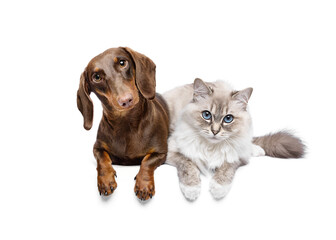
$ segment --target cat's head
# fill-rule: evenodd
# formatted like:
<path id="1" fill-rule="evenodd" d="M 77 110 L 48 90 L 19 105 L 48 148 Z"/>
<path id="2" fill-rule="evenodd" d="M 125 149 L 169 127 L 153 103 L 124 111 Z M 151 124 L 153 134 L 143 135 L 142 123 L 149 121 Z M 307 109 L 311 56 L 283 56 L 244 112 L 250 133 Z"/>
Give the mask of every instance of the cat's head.
<path id="1" fill-rule="evenodd" d="M 193 99 L 186 107 L 182 117 L 199 135 L 211 142 L 216 143 L 229 139 L 234 140 L 235 137 L 245 136 L 251 132 L 251 119 L 247 109 L 248 101 L 252 93 L 253 89 L 249 88 L 239 91 L 234 91 L 229 84 L 222 81 L 207 83 L 197 78 L 194 82 L 193 87 L 194 91 L 193 95 Z"/>

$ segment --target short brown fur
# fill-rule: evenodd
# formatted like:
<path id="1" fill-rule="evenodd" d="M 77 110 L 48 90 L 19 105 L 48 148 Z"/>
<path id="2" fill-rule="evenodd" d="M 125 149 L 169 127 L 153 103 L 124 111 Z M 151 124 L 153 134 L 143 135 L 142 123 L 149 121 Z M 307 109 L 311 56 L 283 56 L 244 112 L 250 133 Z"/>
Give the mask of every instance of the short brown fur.
<path id="1" fill-rule="evenodd" d="M 155 92 L 155 64 L 147 57 L 129 48 L 112 48 L 93 58 L 87 66 L 80 79 L 80 84 L 77 94 L 77 105 L 84 118 L 84 128 L 88 130 L 92 128 L 93 116 L 93 104 L 89 95 L 93 91 L 103 104 L 103 115 L 99 127 L 93 152 L 97 161 L 98 187 L 100 194 L 111 195 L 117 186 L 115 179 L 116 173 L 111 164 L 126 165 L 140 165 L 140 169 L 137 175 L 134 190 L 138 198 L 142 200 L 147 200 L 155 194 L 154 179 L 154 170 L 165 162 L 167 151 L 167 143 L 169 124 L 169 117 L 167 105 L 161 96 Z"/>

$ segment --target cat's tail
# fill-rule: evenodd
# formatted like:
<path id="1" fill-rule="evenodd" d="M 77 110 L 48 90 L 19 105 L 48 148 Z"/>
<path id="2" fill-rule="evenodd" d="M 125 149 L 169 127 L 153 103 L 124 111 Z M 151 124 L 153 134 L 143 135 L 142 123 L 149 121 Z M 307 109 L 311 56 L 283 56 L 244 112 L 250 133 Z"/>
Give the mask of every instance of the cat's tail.
<path id="1" fill-rule="evenodd" d="M 267 156 L 281 158 L 300 158 L 304 156 L 306 147 L 300 138 L 297 137 L 288 131 L 283 130 L 275 133 L 271 133 L 267 135 L 262 136 L 253 138 L 253 143 L 263 148 Z"/>

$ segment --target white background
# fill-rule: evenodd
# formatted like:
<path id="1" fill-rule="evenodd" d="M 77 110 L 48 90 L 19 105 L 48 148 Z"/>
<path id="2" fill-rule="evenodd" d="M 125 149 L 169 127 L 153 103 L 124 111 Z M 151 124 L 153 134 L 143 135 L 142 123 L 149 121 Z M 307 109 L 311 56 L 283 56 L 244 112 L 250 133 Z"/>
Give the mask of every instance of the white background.
<path id="1" fill-rule="evenodd" d="M 302 1 L 296 0 L 258 1 L 119 1 L 2 1 L 0 5 L 1 42 L 0 46 L 1 90 L 0 147 L 0 203 L 0 239 L 202 239 L 335 239 L 336 204 L 335 113 L 336 47 L 336 13 L 335 1 Z M 176 169 L 165 164 L 155 171 L 156 196 L 145 204 L 139 202 L 133 193 L 134 179 L 139 167 L 116 167 L 118 187 L 112 197 L 100 198 L 96 184 L 96 165 L 92 152 L 101 115 L 101 106 L 97 98 L 91 94 L 95 107 L 94 127 L 89 131 L 84 130 L 82 117 L 76 106 L 76 95 L 80 75 L 91 58 L 110 47 L 127 46 L 150 57 L 157 64 L 157 91 L 161 93 L 179 85 L 192 82 L 196 76 L 208 81 L 220 79 L 227 80 L 238 89 L 254 87 L 250 104 L 256 136 L 285 128 L 293 129 L 308 144 L 308 153 L 305 159 L 293 160 L 274 159 L 266 157 L 251 159 L 251 163 L 238 171 L 231 192 L 221 201 L 214 201 L 208 191 L 208 179 L 204 177 L 200 198 L 192 203 L 185 200 L 179 189 Z"/>

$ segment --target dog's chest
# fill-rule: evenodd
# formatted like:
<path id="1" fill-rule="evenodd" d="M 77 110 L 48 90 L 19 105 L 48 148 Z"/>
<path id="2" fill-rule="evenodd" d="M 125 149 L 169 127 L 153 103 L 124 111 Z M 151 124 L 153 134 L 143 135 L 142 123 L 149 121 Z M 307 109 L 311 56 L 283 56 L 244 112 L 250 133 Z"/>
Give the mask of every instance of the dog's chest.
<path id="1" fill-rule="evenodd" d="M 117 157 L 121 159 L 130 159 L 144 157 L 150 149 L 147 149 L 149 145 L 148 140 L 141 135 L 139 134 L 132 133 L 131 135 L 126 133 L 124 134 L 117 134 L 113 136 L 115 137 L 110 138 L 109 145 L 112 154 Z"/>

